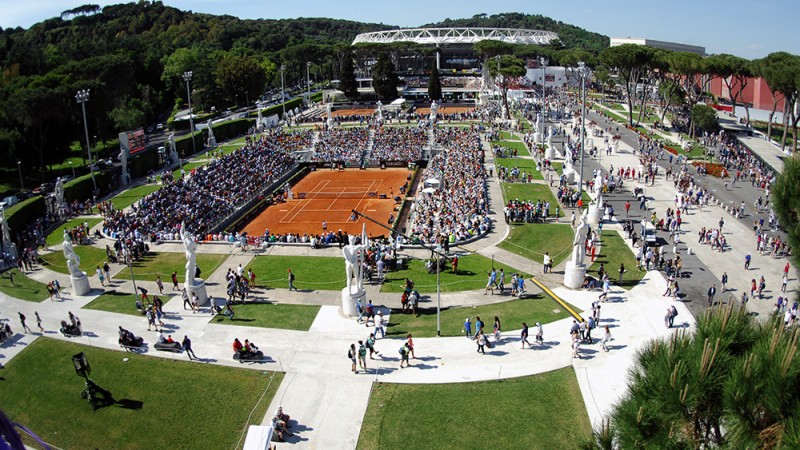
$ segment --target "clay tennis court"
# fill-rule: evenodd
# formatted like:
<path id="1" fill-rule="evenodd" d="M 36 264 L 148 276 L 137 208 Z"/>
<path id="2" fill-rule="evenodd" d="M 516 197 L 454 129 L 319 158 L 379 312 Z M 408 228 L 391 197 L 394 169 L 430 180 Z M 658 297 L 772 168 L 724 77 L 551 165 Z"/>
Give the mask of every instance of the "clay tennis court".
<path id="1" fill-rule="evenodd" d="M 332 111 L 331 116 L 333 117 L 356 115 L 368 116 L 376 113 L 376 110 L 371 108 L 364 109 L 344 109 Z"/>
<path id="2" fill-rule="evenodd" d="M 387 225 L 391 214 L 398 215 L 394 210 L 396 205 L 390 194 L 391 189 L 396 196 L 410 173 L 408 169 L 347 169 L 343 171 L 324 169 L 319 169 L 309 173 L 291 188 L 295 198 L 284 203 L 270 206 L 241 230 L 253 236 L 262 236 L 267 229 L 273 234 L 295 233 L 322 234 L 322 222 L 327 221 L 327 230 L 336 232 L 340 229 L 351 234 L 360 234 L 364 222 L 367 226 L 367 233 L 375 236 L 386 235 L 389 231 L 360 217 L 355 221 L 351 220 L 351 211 L 355 209 L 380 222 Z M 308 198 L 304 199 L 298 198 L 304 192 Z M 386 198 L 380 198 L 380 194 L 386 194 Z"/>
<path id="3" fill-rule="evenodd" d="M 438 114 L 452 114 L 467 113 L 472 111 L 475 109 L 472 107 L 444 107 L 440 106 L 438 109 Z M 422 115 L 430 115 L 430 108 L 421 107 L 423 108 L 417 108 L 415 112 Z"/>

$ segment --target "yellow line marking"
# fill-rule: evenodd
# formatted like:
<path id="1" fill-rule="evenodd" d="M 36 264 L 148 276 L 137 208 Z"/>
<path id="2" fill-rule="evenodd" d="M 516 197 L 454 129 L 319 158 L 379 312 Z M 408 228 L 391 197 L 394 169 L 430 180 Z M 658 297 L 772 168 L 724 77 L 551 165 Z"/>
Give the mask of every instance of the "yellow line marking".
<path id="1" fill-rule="evenodd" d="M 549 295 L 558 303 L 570 313 L 575 319 L 579 321 L 583 321 L 582 317 L 574 310 L 562 299 L 558 296 L 551 290 L 534 277 L 532 275 L 531 281 L 535 284 L 541 289 Z"/>

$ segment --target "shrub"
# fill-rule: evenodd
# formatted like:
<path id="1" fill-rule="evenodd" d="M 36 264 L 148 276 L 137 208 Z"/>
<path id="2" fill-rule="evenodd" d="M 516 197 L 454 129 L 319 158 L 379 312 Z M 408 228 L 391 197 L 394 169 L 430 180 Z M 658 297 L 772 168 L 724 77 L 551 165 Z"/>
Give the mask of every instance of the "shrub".
<path id="1" fill-rule="evenodd" d="M 699 167 L 704 167 L 708 175 L 714 176 L 718 178 L 726 178 L 729 174 L 726 168 L 722 164 L 716 163 L 712 163 L 700 161 L 691 161 L 692 165 Z"/>
<path id="2" fill-rule="evenodd" d="M 278 104 L 261 110 L 263 117 L 268 117 L 272 115 L 277 114 L 281 118 L 283 111 L 283 104 Z M 285 109 L 288 111 L 296 107 L 301 106 L 302 100 L 301 98 L 296 98 L 285 103 Z"/>
<path id="3" fill-rule="evenodd" d="M 38 195 L 23 201 L 9 208 L 5 212 L 6 218 L 9 228 L 15 232 L 21 231 L 24 227 L 45 214 L 45 202 L 44 197 Z"/>
<path id="4" fill-rule="evenodd" d="M 237 120 L 226 121 L 212 126 L 213 131 L 217 142 L 221 142 L 227 140 L 240 136 L 246 133 L 250 127 L 255 126 L 255 120 L 251 119 L 235 119 Z"/>

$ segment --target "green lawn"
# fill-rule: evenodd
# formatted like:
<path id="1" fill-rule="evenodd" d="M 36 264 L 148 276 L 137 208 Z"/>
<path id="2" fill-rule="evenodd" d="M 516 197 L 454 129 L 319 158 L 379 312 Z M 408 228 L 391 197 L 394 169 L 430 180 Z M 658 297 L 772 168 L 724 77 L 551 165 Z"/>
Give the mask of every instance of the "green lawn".
<path id="1" fill-rule="evenodd" d="M 590 436 L 591 426 L 575 374 L 571 366 L 550 372 L 527 377 L 470 383 L 428 384 L 398 384 L 378 383 L 374 385 L 359 437 L 358 449 L 418 449 L 425 450 L 451 448 L 533 449 L 540 450 L 578 448 L 580 442 Z"/>
<path id="2" fill-rule="evenodd" d="M 551 206 L 549 215 L 554 216 L 558 203 L 550 188 L 547 184 L 525 183 L 501 183 L 501 187 L 503 191 L 504 198 L 506 202 L 513 199 L 539 201 L 549 201 Z M 564 213 L 560 209 L 558 217 L 563 217 Z"/>
<path id="3" fill-rule="evenodd" d="M 129 292 L 119 292 L 112 290 L 104 293 L 85 305 L 84 308 L 132 315 L 141 316 L 136 307 L 137 296 Z"/>
<path id="4" fill-rule="evenodd" d="M 155 281 L 159 275 L 165 284 L 170 284 L 172 271 L 176 271 L 180 283 L 184 283 L 186 258 L 184 253 L 153 253 L 145 256 L 133 264 L 133 272 L 137 280 Z M 207 278 L 217 270 L 227 259 L 229 255 L 225 254 L 196 253 L 196 260 L 197 265 L 201 270 L 200 278 Z M 116 278 L 123 279 L 130 279 L 130 270 L 123 270 L 116 275 Z"/>
<path id="5" fill-rule="evenodd" d="M 82 271 L 86 272 L 90 278 L 95 275 L 95 271 L 98 266 L 102 267 L 107 260 L 106 250 L 87 245 L 74 245 L 75 253 L 80 257 L 80 262 L 79 266 Z M 58 251 L 48 253 L 41 256 L 42 264 L 47 268 L 54 271 L 65 274 L 70 274 L 62 251 Z"/>
<path id="6" fill-rule="evenodd" d="M 64 224 L 56 229 L 46 237 L 47 246 L 51 246 L 63 243 L 64 237 L 63 239 L 64 230 L 74 228 L 88 221 L 89 230 L 102 221 L 100 218 L 75 218 L 68 221 Z"/>
<path id="7" fill-rule="evenodd" d="M 47 285 L 34 280 L 21 273 L 18 269 L 14 268 L 0 274 L 0 291 L 11 297 L 27 301 L 40 302 L 50 297 L 47 290 Z"/>
<path id="8" fill-rule="evenodd" d="M 535 223 L 529 224 L 511 225 L 510 235 L 498 245 L 501 248 L 525 257 L 542 264 L 544 253 L 548 251 L 553 260 L 553 266 L 557 265 L 570 256 L 574 234 L 571 226 L 567 224 L 549 224 Z"/>
<path id="9" fill-rule="evenodd" d="M 519 137 L 509 132 L 505 131 L 501 131 L 500 130 L 499 135 L 500 140 L 510 140 L 519 141 L 520 139 Z"/>
<path id="10" fill-rule="evenodd" d="M 622 236 L 616 231 L 607 230 L 602 232 L 601 246 L 594 262 L 591 266 L 588 271 L 592 276 L 596 276 L 600 263 L 604 264 L 604 268 L 609 274 L 610 279 L 616 284 L 618 280 L 620 263 L 624 264 L 627 273 L 624 274 L 622 287 L 626 289 L 631 289 L 644 277 L 645 271 L 637 269 L 635 257 L 624 241 Z"/>
<path id="11" fill-rule="evenodd" d="M 501 147 L 509 149 L 516 149 L 518 153 L 516 154 L 519 156 L 531 156 L 526 146 L 523 142 L 519 141 L 497 141 L 492 143 L 492 148 Z"/>
<path id="12" fill-rule="evenodd" d="M 344 259 L 335 257 L 304 257 L 282 256 L 256 256 L 246 268 L 252 268 L 257 277 L 256 282 L 258 286 L 267 286 L 273 288 L 288 288 L 288 269 L 292 269 L 296 277 L 294 285 L 302 290 L 323 290 L 338 291 L 346 286 Z"/>
<path id="13" fill-rule="evenodd" d="M 218 315 L 211 319 L 211 323 L 281 329 L 308 331 L 319 311 L 320 306 L 314 305 L 277 304 L 261 303 L 248 303 L 233 306 L 235 315 L 233 320 L 229 320 L 226 316 Z"/>
<path id="14" fill-rule="evenodd" d="M 145 185 L 141 185 L 127 190 L 112 198 L 111 201 L 114 206 L 115 210 L 121 210 L 130 206 L 142 198 L 160 189 L 162 186 L 158 184 L 147 184 Z"/>
<path id="15" fill-rule="evenodd" d="M 102 349 L 40 337 L 6 365 L 0 385 L 0 396 L 3 400 L 3 410 L 11 419 L 28 427 L 46 441 L 61 448 L 145 449 L 184 448 L 235 448 L 251 412 L 250 422 L 259 425 L 283 378 L 282 373 L 172 360 Z M 71 356 L 80 352 L 85 352 L 92 369 L 91 377 L 96 383 L 111 392 L 115 401 L 112 405 L 95 410 L 79 396 L 85 382 L 75 374 Z M 195 352 L 202 358 L 205 349 L 195 347 Z"/>
<path id="16" fill-rule="evenodd" d="M 191 170 L 207 165 L 207 160 L 202 162 L 191 162 L 183 164 L 183 169 L 187 176 L 191 174 Z M 181 168 L 179 167 L 173 171 L 173 175 L 176 180 L 180 178 L 181 172 Z"/>
<path id="17" fill-rule="evenodd" d="M 522 123 L 523 128 L 523 132 L 531 131 L 532 127 L 532 126 L 528 120 L 519 112 L 515 112 L 514 117 L 521 123 Z"/>
<path id="18" fill-rule="evenodd" d="M 441 292 L 453 292 L 477 290 L 485 288 L 488 278 L 486 273 L 492 269 L 492 259 L 476 254 L 472 254 L 459 258 L 457 274 L 452 273 L 449 261 L 446 270 L 440 271 L 440 286 Z M 386 273 L 385 282 L 381 288 L 381 292 L 403 292 L 405 285 L 405 278 L 408 278 L 414 282 L 414 288 L 422 294 L 436 294 L 436 273 L 428 274 L 424 260 L 411 259 L 407 269 Z M 503 268 L 506 274 L 506 284 L 510 281 L 511 274 L 522 271 L 494 261 L 494 266 L 497 271 Z"/>
<path id="19" fill-rule="evenodd" d="M 563 163 L 559 162 L 551 162 L 551 167 L 555 170 L 559 177 L 563 174 Z"/>
<path id="20" fill-rule="evenodd" d="M 497 167 L 519 168 L 521 172 L 528 172 L 534 180 L 544 180 L 542 173 L 537 170 L 535 161 L 523 158 L 495 158 L 494 160 Z"/>
<path id="21" fill-rule="evenodd" d="M 463 325 L 466 317 L 470 317 L 474 325 L 475 317 L 480 316 L 485 324 L 485 330 L 491 331 L 494 317 L 500 317 L 504 330 L 517 330 L 522 328 L 522 322 L 526 322 L 530 327 L 537 322 L 548 323 L 569 317 L 569 313 L 565 310 L 549 296 L 543 293 L 528 295 L 523 299 L 515 299 L 503 302 L 473 307 L 458 307 L 441 309 L 441 336 L 456 336 L 464 334 Z M 436 318 L 435 293 L 430 302 L 420 303 L 424 306 L 418 309 L 418 314 L 405 314 L 398 310 L 393 310 L 387 329 L 387 335 L 405 336 L 410 333 L 417 337 L 436 337 Z M 525 289 L 536 288 L 532 283 L 528 282 Z"/>

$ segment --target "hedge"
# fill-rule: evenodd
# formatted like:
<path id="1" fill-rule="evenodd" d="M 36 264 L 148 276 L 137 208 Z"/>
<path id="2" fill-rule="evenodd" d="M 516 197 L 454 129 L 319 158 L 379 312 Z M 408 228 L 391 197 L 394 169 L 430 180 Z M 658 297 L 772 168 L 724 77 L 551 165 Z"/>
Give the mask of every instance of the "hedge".
<path id="1" fill-rule="evenodd" d="M 296 98 L 289 101 L 284 104 L 273 105 L 273 106 L 261 110 L 262 116 L 266 118 L 272 115 L 277 114 L 281 118 L 283 113 L 284 105 L 286 110 L 288 111 L 300 106 L 301 106 L 302 102 L 302 98 Z"/>
<path id="2" fill-rule="evenodd" d="M 46 211 L 46 207 L 44 197 L 37 195 L 21 202 L 7 209 L 5 214 L 8 225 L 11 230 L 18 233 L 27 225 L 32 223 L 38 218 L 44 215 Z"/>
<path id="3" fill-rule="evenodd" d="M 64 184 L 64 197 L 67 202 L 71 202 L 75 200 L 82 201 L 92 198 L 93 188 L 92 178 L 91 174 L 86 174 Z M 94 174 L 95 180 L 99 193 L 99 197 L 111 191 L 112 187 L 112 173 L 109 169 L 105 171 L 96 171 Z"/>
<path id="4" fill-rule="evenodd" d="M 205 148 L 204 135 L 201 131 L 194 131 L 194 137 L 196 146 L 193 150 L 191 136 L 188 134 L 180 138 L 175 139 L 176 151 L 180 157 L 185 157 L 193 154 L 195 150 L 200 151 Z"/>
<path id="5" fill-rule="evenodd" d="M 150 149 L 143 153 L 137 155 L 128 161 L 129 171 L 132 180 L 141 177 L 145 176 L 152 170 L 160 168 L 158 152 L 154 149 Z"/>
<path id="6" fill-rule="evenodd" d="M 251 127 L 255 125 L 255 120 L 251 119 L 237 119 L 235 120 L 225 121 L 212 126 L 213 131 L 217 142 L 222 142 L 239 136 L 245 134 Z"/>

